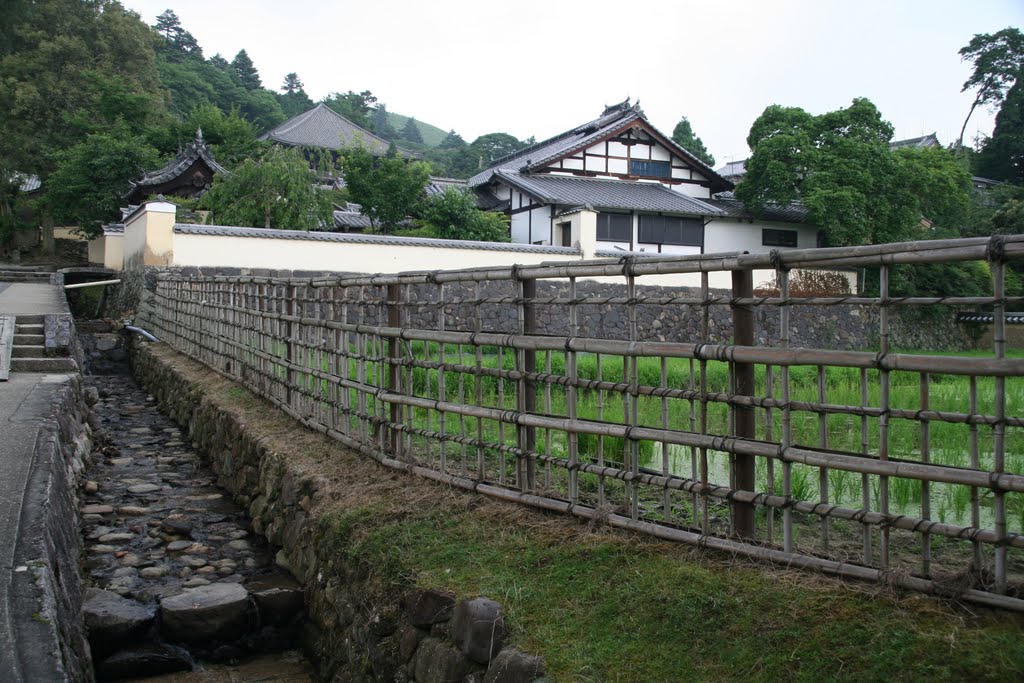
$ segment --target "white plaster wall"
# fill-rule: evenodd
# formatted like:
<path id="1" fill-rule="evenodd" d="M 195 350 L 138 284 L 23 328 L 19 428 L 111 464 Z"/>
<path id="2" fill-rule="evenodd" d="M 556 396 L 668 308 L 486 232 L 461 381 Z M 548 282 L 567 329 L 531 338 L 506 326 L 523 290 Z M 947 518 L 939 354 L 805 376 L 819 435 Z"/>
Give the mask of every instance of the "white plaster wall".
<path id="1" fill-rule="evenodd" d="M 525 244 L 529 243 L 529 216 L 527 212 L 521 212 L 510 215 L 510 229 L 511 239 L 512 243 Z"/>
<path id="2" fill-rule="evenodd" d="M 519 264 L 532 265 L 559 259 L 559 254 L 518 251 L 504 251 L 428 246 L 339 241 L 335 242 L 268 238 L 174 233 L 174 266 L 259 268 L 302 270 L 326 270 L 346 272 L 383 273 L 424 270 L 439 270 Z"/>
<path id="3" fill-rule="evenodd" d="M 121 234 L 105 235 L 104 252 L 102 262 L 104 267 L 116 270 L 121 270 L 124 266 L 123 248 L 124 236 Z"/>
<path id="4" fill-rule="evenodd" d="M 771 247 L 762 244 L 762 231 L 764 228 L 794 230 L 798 232 L 798 248 L 814 248 L 817 243 L 817 228 L 810 226 L 772 222 L 750 222 L 733 219 L 712 219 L 705 228 L 705 253 L 713 253 L 743 251 L 754 253 L 768 252 L 774 249 L 787 249 L 783 247 Z"/>
<path id="5" fill-rule="evenodd" d="M 669 188 L 675 191 L 685 195 L 701 199 L 707 199 L 711 197 L 711 193 L 709 188 L 699 185 L 691 183 L 679 183 L 681 184 L 670 185 Z M 697 173 L 692 174 L 695 179 L 700 178 Z"/>

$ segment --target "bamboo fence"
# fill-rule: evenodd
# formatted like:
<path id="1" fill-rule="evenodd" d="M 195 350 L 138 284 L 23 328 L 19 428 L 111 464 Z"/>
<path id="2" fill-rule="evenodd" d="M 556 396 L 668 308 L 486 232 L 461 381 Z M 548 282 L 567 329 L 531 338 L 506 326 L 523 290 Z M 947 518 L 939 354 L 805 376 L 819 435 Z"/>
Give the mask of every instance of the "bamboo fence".
<path id="1" fill-rule="evenodd" d="M 301 422 L 386 465 L 495 497 L 742 555 L 1023 611 L 1024 517 L 1008 516 L 1007 499 L 1024 508 L 1024 472 L 1007 470 L 1007 432 L 1024 428 L 1024 417 L 1008 414 L 1006 384 L 1024 377 L 1024 359 L 1005 357 L 1005 312 L 1024 298 L 1005 296 L 1006 262 L 1024 257 L 1024 235 L 841 248 L 614 260 L 386 275 L 297 278 L 161 275 L 157 284 L 152 317 L 159 336 L 180 351 L 241 382 Z M 903 354 L 891 348 L 891 310 L 943 306 L 989 307 L 995 313 L 991 356 Z M 878 311 L 877 349 L 846 351 L 792 346 L 792 307 L 855 306 Z M 985 261 L 992 274 L 992 296 L 896 297 L 889 295 L 889 274 L 900 265 Z M 880 296 L 791 297 L 788 290 L 791 268 L 877 269 Z M 640 306 L 675 307 L 699 322 L 701 342 L 640 339 L 637 311 Z M 577 336 L 580 311 L 596 305 L 617 308 L 628 321 L 628 340 Z M 969 431 L 967 466 L 945 464 L 931 436 L 934 424 L 959 424 Z M 645 276 L 686 272 L 703 274 L 699 295 L 652 295 L 639 290 Z M 931 494 L 942 485 L 968 488 L 970 522 L 937 520 Z M 931 408 L 936 383 L 946 376 L 965 376 L 968 388 L 959 410 Z M 829 372 L 850 367 L 859 375 L 859 403 L 830 401 Z M 776 309 L 780 335 L 775 346 L 754 345 L 756 308 Z M 710 343 L 709 310 L 717 305 L 732 310 L 733 343 Z M 913 373 L 919 377 L 919 400 L 912 406 L 893 401 L 892 373 Z M 621 278 L 626 295 L 577 295 L 579 279 Z M 515 331 L 484 329 L 482 310 L 501 305 L 515 309 Z M 757 267 L 777 270 L 779 295 L 754 297 L 750 272 Z M 800 365 L 818 368 L 814 396 L 797 400 L 791 371 Z M 860 436 L 860 449 L 832 449 L 836 416 Z M 538 329 L 537 313 L 543 306 L 558 313 L 569 334 L 549 335 Z M 816 444 L 794 443 L 794 419 L 817 420 Z M 732 271 L 734 289 L 727 297 L 708 288 L 708 272 Z M 829 490 L 838 473 L 857 478 L 859 501 Z M 915 510 L 894 509 L 893 486 L 916 486 Z M 918 425 L 913 449 L 891 438 L 895 421 Z M 568 296 L 539 296 L 537 283 L 568 281 Z M 728 386 L 713 386 L 711 364 L 728 364 Z M 815 487 L 797 485 L 809 472 Z M 594 370 L 580 374 L 583 359 Z"/>

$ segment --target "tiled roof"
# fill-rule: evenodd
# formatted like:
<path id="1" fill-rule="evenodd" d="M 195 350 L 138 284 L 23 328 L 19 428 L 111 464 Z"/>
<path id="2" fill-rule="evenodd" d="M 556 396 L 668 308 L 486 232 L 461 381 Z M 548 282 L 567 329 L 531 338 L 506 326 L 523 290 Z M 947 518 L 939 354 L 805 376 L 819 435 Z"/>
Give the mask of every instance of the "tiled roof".
<path id="1" fill-rule="evenodd" d="M 742 177 L 745 173 L 745 164 L 747 159 L 732 161 L 715 170 L 718 174 L 728 179 Z"/>
<path id="2" fill-rule="evenodd" d="M 188 224 L 174 224 L 174 232 L 179 234 L 280 239 L 308 241 L 417 246 L 454 249 L 462 249 L 549 254 L 568 256 L 577 256 L 581 253 L 576 248 L 510 243 L 503 243 L 390 236 L 353 233 L 339 233 L 295 230 L 281 230 L 258 228 Z"/>
<path id="3" fill-rule="evenodd" d="M 284 145 L 337 150 L 363 145 L 372 155 L 383 156 L 388 151 L 390 143 L 344 118 L 322 102 L 312 109 L 297 115 L 265 134 L 261 139 L 267 139 Z M 417 156 L 408 151 L 399 149 L 399 153 L 406 157 Z"/>
<path id="4" fill-rule="evenodd" d="M 936 147 L 940 146 L 936 132 L 925 136 L 890 142 L 890 148 L 893 149 L 909 148 L 916 149 Z"/>
<path id="5" fill-rule="evenodd" d="M 761 214 L 756 216 L 748 210 L 740 200 L 735 198 L 732 192 L 717 193 L 712 200 L 702 200 L 721 210 L 725 216 L 733 218 L 799 223 L 807 222 L 809 218 L 809 211 L 802 203 L 794 203 L 784 207 L 773 204 L 766 204 L 763 208 Z"/>
<path id="6" fill-rule="evenodd" d="M 334 227 L 345 230 L 352 230 L 354 229 L 361 230 L 372 227 L 372 223 L 369 217 L 363 214 L 359 210 L 351 211 L 345 211 L 333 210 Z"/>
<path id="7" fill-rule="evenodd" d="M 510 200 L 503 200 L 497 197 L 483 186 L 474 188 L 477 201 L 477 207 L 482 210 L 493 211 L 503 211 L 509 208 Z"/>
<path id="8" fill-rule="evenodd" d="M 642 120 L 669 147 L 679 156 L 685 158 L 712 181 L 724 188 L 731 187 L 731 183 L 718 175 L 715 171 L 652 126 L 647 120 L 638 104 L 631 106 L 628 101 L 607 107 L 599 118 L 497 160 L 487 168 L 469 179 L 469 186 L 474 187 L 489 182 L 496 171 L 536 171 L 560 158 L 585 148 L 617 131 L 628 128 L 632 124 Z"/>
<path id="9" fill-rule="evenodd" d="M 546 203 L 568 206 L 589 206 L 595 209 L 634 210 L 709 216 L 719 215 L 724 212 L 704 200 L 693 198 L 654 183 L 585 178 L 549 174 L 527 175 L 499 170 L 495 176 Z"/>
<path id="10" fill-rule="evenodd" d="M 431 176 L 429 179 L 424 191 L 428 197 L 442 194 L 448 187 L 457 187 L 465 190 L 467 187 L 467 180 Z"/>
<path id="11" fill-rule="evenodd" d="M 102 231 L 104 235 L 120 235 L 124 233 L 125 227 L 123 223 L 110 223 L 102 226 Z"/>
<path id="12" fill-rule="evenodd" d="M 193 166 L 196 161 L 200 160 L 204 161 L 214 174 L 225 174 L 230 173 L 216 161 L 203 138 L 201 129 L 199 129 L 194 140 L 170 162 L 162 168 L 147 174 L 137 182 L 132 183 L 132 191 L 137 187 L 157 186 L 176 178 Z"/>
<path id="13" fill-rule="evenodd" d="M 21 180 L 19 188 L 20 192 L 25 193 L 31 193 L 41 189 L 41 181 L 39 177 L 35 175 L 20 175 L 20 180 Z"/>

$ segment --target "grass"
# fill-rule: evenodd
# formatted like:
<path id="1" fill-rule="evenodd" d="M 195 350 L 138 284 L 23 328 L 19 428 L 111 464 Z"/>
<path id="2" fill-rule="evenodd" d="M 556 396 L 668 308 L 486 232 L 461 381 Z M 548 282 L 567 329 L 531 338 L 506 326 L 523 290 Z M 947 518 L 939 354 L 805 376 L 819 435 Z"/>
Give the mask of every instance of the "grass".
<path id="1" fill-rule="evenodd" d="M 731 558 L 724 554 L 662 542 L 490 500 L 387 470 L 298 425 L 253 396 L 240 396 L 236 386 L 164 347 L 150 347 L 146 352 L 162 358 L 224 410 L 229 410 L 292 470 L 320 481 L 311 518 L 320 520 L 315 533 L 330 544 L 331 554 L 357 565 L 371 582 L 362 609 L 374 609 L 416 586 L 451 590 L 460 598 L 485 595 L 502 603 L 514 646 L 544 657 L 552 681 L 799 680 L 1020 680 L 1024 673 L 1024 616 L 959 606 L 923 596 L 899 596 L 882 587 L 851 583 Z"/>
<path id="2" fill-rule="evenodd" d="M 977 617 L 925 598 L 900 599 L 813 576 L 772 569 L 599 529 L 589 529 L 536 514 L 457 504 L 413 510 L 394 500 L 325 519 L 324 528 L 336 530 L 339 551 L 360 559 L 386 583 L 395 586 L 413 584 L 452 591 L 461 596 L 486 595 L 503 603 L 517 647 L 544 655 L 553 681 L 781 680 L 936 680 L 949 679 L 1010 680 L 1024 675 L 1024 633 L 1020 617 L 989 614 Z"/>

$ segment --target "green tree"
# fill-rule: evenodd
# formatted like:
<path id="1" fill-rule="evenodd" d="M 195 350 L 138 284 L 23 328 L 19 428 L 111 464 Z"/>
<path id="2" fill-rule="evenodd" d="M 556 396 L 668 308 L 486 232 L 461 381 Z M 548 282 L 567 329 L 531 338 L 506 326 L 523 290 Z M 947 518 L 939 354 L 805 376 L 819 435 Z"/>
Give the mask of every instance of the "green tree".
<path id="1" fill-rule="evenodd" d="M 839 246 L 890 242 L 927 236 L 920 232 L 921 219 L 934 212 L 954 214 L 965 205 L 970 179 L 956 159 L 940 150 L 923 154 L 895 154 L 889 146 L 893 130 L 870 101 L 856 98 L 849 108 L 814 116 L 801 109 L 770 105 L 752 126 L 747 143 L 754 152 L 746 165 L 747 172 L 735 193 L 756 215 L 766 204 L 788 204 L 801 200 L 809 209 L 812 221 L 824 230 L 828 245 Z M 953 194 L 947 198 L 938 197 L 936 188 Z"/>
<path id="2" fill-rule="evenodd" d="M 483 168 L 489 165 L 495 160 L 513 153 L 523 148 L 523 143 L 513 136 L 506 133 L 490 133 L 479 137 L 471 143 L 470 150 L 476 158 L 478 168 Z"/>
<path id="3" fill-rule="evenodd" d="M 304 85 L 295 72 L 291 72 L 286 74 L 284 82 L 280 89 L 286 93 L 290 94 L 302 90 Z"/>
<path id="4" fill-rule="evenodd" d="M 193 35 L 182 27 L 178 16 L 172 10 L 168 9 L 157 17 L 153 29 L 163 37 L 163 46 L 161 50 L 170 60 L 175 61 L 190 57 L 202 60 L 202 51 Z"/>
<path id="5" fill-rule="evenodd" d="M 157 150 L 148 145 L 144 137 L 134 134 L 126 125 L 118 125 L 108 132 L 91 134 L 82 142 L 56 155 L 56 169 L 50 174 L 46 202 L 56 220 L 66 225 L 78 225 L 90 238 L 100 234 L 102 224 L 116 217 L 124 195 L 131 189 L 131 182 L 137 180 L 148 170 L 157 165 Z"/>
<path id="6" fill-rule="evenodd" d="M 992 34 L 975 34 L 971 41 L 959 51 L 963 61 L 970 61 L 973 65 L 972 75 L 963 83 L 961 91 L 976 90 L 976 95 L 962 127 L 957 145 L 959 149 L 963 145 L 963 138 L 969 119 L 977 107 L 983 105 L 995 107 L 1002 103 L 1008 91 L 1016 81 L 1024 65 L 1024 34 L 1017 28 L 1010 27 Z"/>
<path id="7" fill-rule="evenodd" d="M 439 237 L 445 239 L 486 241 L 491 242 L 510 242 L 508 217 L 500 213 L 482 211 L 477 209 L 475 199 L 472 193 L 465 189 L 454 187 L 447 187 L 442 194 L 431 197 L 424 202 L 420 212 L 420 217 L 433 231 Z"/>
<path id="8" fill-rule="evenodd" d="M 422 135 L 416 123 L 415 118 L 408 118 L 399 136 L 401 139 L 407 142 L 419 145 L 423 145 L 423 140 Z"/>
<path id="9" fill-rule="evenodd" d="M 848 109 L 813 116 L 798 108 L 785 108 L 774 103 L 755 121 L 747 140 L 754 153 L 746 165 L 746 174 L 736 188 L 736 195 L 751 211 L 758 213 L 768 204 L 788 205 L 800 200 L 809 209 L 812 221 L 822 229 L 829 246 L 841 246 L 893 242 L 920 236 L 914 232 L 927 209 L 926 199 L 917 192 L 927 183 L 903 175 L 912 169 L 929 168 L 932 161 L 916 165 L 894 155 L 888 146 L 894 130 L 868 99 L 855 99 Z M 947 158 L 946 162 L 957 169 L 955 162 Z"/>
<path id="10" fill-rule="evenodd" d="M 446 150 L 447 149 L 461 149 L 467 147 L 468 145 L 464 139 L 454 130 L 450 130 L 448 134 L 438 146 L 438 149 Z"/>
<path id="11" fill-rule="evenodd" d="M 393 142 L 391 148 L 385 157 L 377 159 L 364 148 L 360 146 L 346 150 L 340 159 L 348 192 L 352 201 L 361 205 L 363 213 L 369 217 L 374 228 L 385 234 L 393 232 L 400 222 L 414 213 L 421 199 L 430 174 L 430 167 L 422 162 L 408 162 L 399 156 Z"/>
<path id="12" fill-rule="evenodd" d="M 975 158 L 975 169 L 978 175 L 1019 185 L 1024 184 L 1024 76 L 1023 70 L 1009 90 L 996 116 L 993 134 L 985 143 Z"/>
<path id="13" fill-rule="evenodd" d="M 683 116 L 680 121 L 676 124 L 672 134 L 672 140 L 709 166 L 715 165 L 715 159 L 706 148 L 701 139 L 694 134 L 692 127 L 687 117 Z"/>
<path id="14" fill-rule="evenodd" d="M 400 136 L 391 123 L 389 114 L 384 103 L 378 103 L 373 107 L 370 119 L 373 132 L 380 137 L 391 142 Z"/>
<path id="15" fill-rule="evenodd" d="M 351 90 L 345 93 L 330 93 L 322 102 L 340 115 L 364 129 L 372 130 L 372 123 L 370 117 L 371 112 L 378 99 L 367 89 L 357 94 Z"/>
<path id="16" fill-rule="evenodd" d="M 245 49 L 241 49 L 232 60 L 231 65 L 235 73 L 238 83 L 244 88 L 251 90 L 256 90 L 262 88 L 262 82 L 255 66 Z"/>
<path id="17" fill-rule="evenodd" d="M 329 225 L 332 219 L 330 202 L 317 185 L 315 174 L 299 151 L 275 146 L 268 150 L 261 160 L 246 159 L 229 175 L 217 175 L 211 188 L 201 199 L 200 206 L 211 211 L 211 218 L 217 224 L 295 230 L 310 230 Z"/>
<path id="18" fill-rule="evenodd" d="M 258 140 L 258 132 L 254 124 L 242 117 L 237 110 L 226 113 L 213 105 L 207 104 L 196 108 L 180 123 L 176 127 L 176 138 L 178 145 L 185 145 L 193 139 L 197 131 L 201 130 L 217 161 L 230 170 L 247 158 L 258 159 L 268 150 L 269 143 Z"/>

